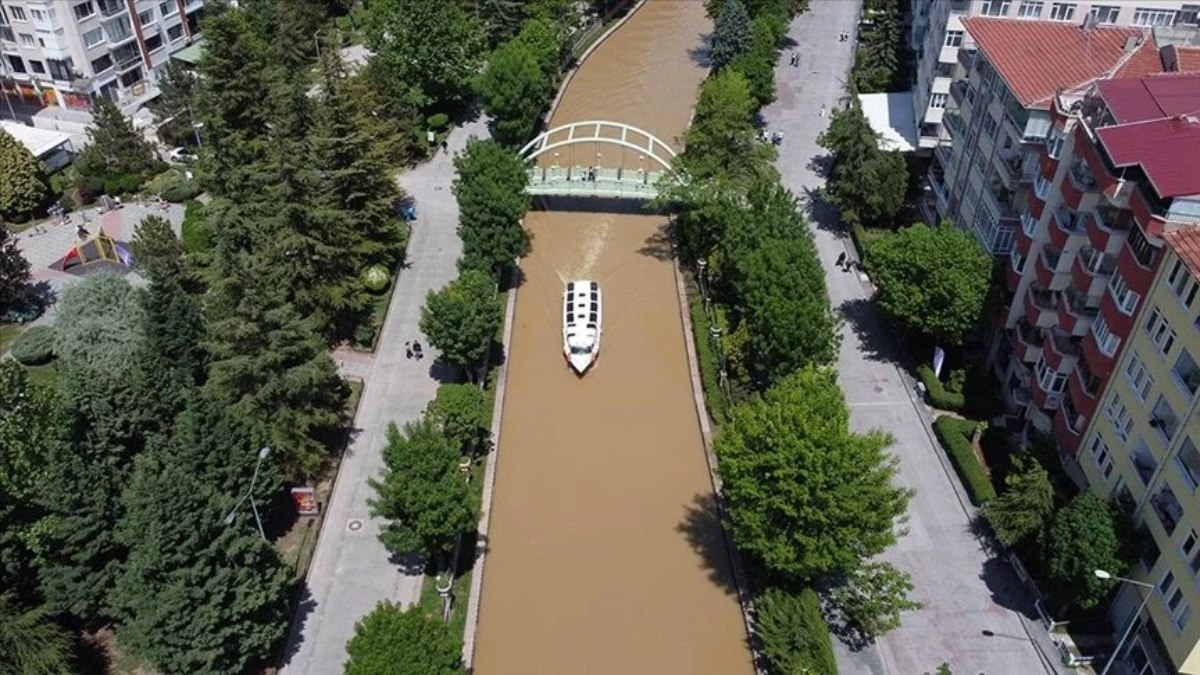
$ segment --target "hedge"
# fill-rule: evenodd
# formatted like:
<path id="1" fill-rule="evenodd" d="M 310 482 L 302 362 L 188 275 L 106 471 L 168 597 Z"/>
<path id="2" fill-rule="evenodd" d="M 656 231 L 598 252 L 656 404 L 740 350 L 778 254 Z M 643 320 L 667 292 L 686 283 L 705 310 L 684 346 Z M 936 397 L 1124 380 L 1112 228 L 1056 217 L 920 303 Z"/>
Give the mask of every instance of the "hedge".
<path id="1" fill-rule="evenodd" d="M 48 326 L 33 326 L 24 331 L 19 337 L 11 349 L 12 355 L 18 362 L 26 366 L 37 366 L 46 364 L 54 358 L 54 331 Z"/>
<path id="2" fill-rule="evenodd" d="M 936 418 L 933 426 L 941 444 L 951 459 L 959 476 L 967 490 L 973 504 L 980 506 L 996 497 L 996 492 L 985 469 L 974 452 L 970 441 L 979 422 L 946 415 Z"/>
<path id="3" fill-rule="evenodd" d="M 929 366 L 922 365 L 918 367 L 917 372 L 919 379 L 924 384 L 930 402 L 935 408 L 957 412 L 962 410 L 966 404 L 966 398 L 964 394 L 947 391 L 944 385 Z"/>
<path id="4" fill-rule="evenodd" d="M 790 675 L 797 673 L 816 675 L 837 675 L 838 671 L 828 628 L 821 611 L 819 596 L 811 589 L 806 588 L 798 593 L 770 587 L 758 596 L 755 603 L 758 625 L 758 632 L 769 667 L 768 671 L 774 675 Z"/>
<path id="5" fill-rule="evenodd" d="M 706 405 L 714 424 L 719 425 L 723 424 L 727 416 L 726 401 L 720 388 L 719 367 L 717 356 L 713 349 L 712 339 L 709 333 L 708 319 L 703 307 L 703 301 L 698 293 L 690 293 L 690 312 L 692 321 L 693 335 Z"/>
<path id="6" fill-rule="evenodd" d="M 207 251 L 211 245 L 210 237 L 205 221 L 205 207 L 201 202 L 193 200 L 186 203 L 184 218 L 182 225 L 182 239 L 186 253 L 201 253 Z"/>

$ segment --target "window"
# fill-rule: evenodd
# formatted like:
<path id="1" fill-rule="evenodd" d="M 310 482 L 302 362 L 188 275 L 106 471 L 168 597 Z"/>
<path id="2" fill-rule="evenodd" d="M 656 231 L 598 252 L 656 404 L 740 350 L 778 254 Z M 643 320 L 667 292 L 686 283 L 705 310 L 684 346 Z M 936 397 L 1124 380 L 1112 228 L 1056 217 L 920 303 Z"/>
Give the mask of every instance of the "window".
<path id="1" fill-rule="evenodd" d="M 1200 387 L 1200 368 L 1185 347 L 1179 355 L 1172 370 L 1176 382 L 1190 396 L 1194 396 Z"/>
<path id="2" fill-rule="evenodd" d="M 1093 440 L 1090 446 L 1090 450 L 1097 467 L 1102 475 L 1105 479 L 1109 478 L 1113 470 L 1113 463 L 1107 446 L 1099 435 L 1096 435 Z"/>
<path id="3" fill-rule="evenodd" d="M 1164 357 L 1168 355 L 1174 343 L 1176 337 L 1175 333 L 1171 328 L 1168 321 L 1156 305 L 1152 310 L 1146 324 L 1145 328 L 1150 340 L 1158 349 L 1159 354 Z"/>
<path id="4" fill-rule="evenodd" d="M 1026 257 L 1021 254 L 1018 248 L 1014 247 L 1010 253 L 1010 262 L 1013 270 L 1018 274 L 1022 274 L 1026 263 Z"/>
<path id="5" fill-rule="evenodd" d="M 69 59 L 64 60 L 52 59 L 47 59 L 47 65 L 51 76 L 54 80 L 63 81 L 70 81 L 73 77 L 73 62 Z"/>
<path id="6" fill-rule="evenodd" d="M 1041 0 L 1023 0 L 1018 8 L 1018 17 L 1023 18 L 1035 19 L 1041 17 L 1045 2 Z"/>
<path id="7" fill-rule="evenodd" d="M 44 21 L 46 17 L 44 12 L 39 9 L 32 9 L 32 7 L 29 11 L 34 20 L 39 22 Z"/>
<path id="8" fill-rule="evenodd" d="M 1192 558 L 1200 549 L 1200 537 L 1193 528 L 1185 536 L 1180 546 L 1180 552 L 1183 559 L 1192 565 L 1193 573 L 1197 572 L 1200 567 L 1200 557 Z"/>
<path id="9" fill-rule="evenodd" d="M 112 68 L 113 64 L 111 57 L 107 54 L 105 54 L 100 57 L 91 61 L 92 72 L 96 74 L 103 72 Z"/>
<path id="10" fill-rule="evenodd" d="M 1047 141 L 1047 150 L 1050 157 L 1057 159 L 1060 155 L 1063 146 L 1065 141 L 1065 136 L 1060 132 L 1056 130 L 1053 130 Z"/>
<path id="11" fill-rule="evenodd" d="M 37 45 L 32 34 L 21 33 L 19 36 L 20 41 L 23 46 L 32 47 Z"/>
<path id="12" fill-rule="evenodd" d="M 1035 371 L 1038 379 L 1038 383 L 1042 390 L 1051 393 L 1060 393 L 1064 391 L 1068 377 L 1066 373 L 1060 373 L 1053 369 L 1049 368 L 1044 359 L 1044 355 L 1040 355 L 1035 365 Z"/>
<path id="13" fill-rule="evenodd" d="M 8 55 L 4 55 L 8 57 L 9 65 L 13 72 L 20 74 L 27 73 L 23 59 L 15 55 L 10 54 Z"/>
<path id="14" fill-rule="evenodd" d="M 1173 625 L 1177 631 L 1182 630 L 1190 617 L 1190 607 L 1184 599 L 1183 593 L 1176 581 L 1173 572 L 1168 571 L 1158 585 L 1158 591 L 1163 601 L 1167 612 L 1171 616 Z"/>
<path id="15" fill-rule="evenodd" d="M 934 109 L 944 109 L 946 104 L 947 94 L 943 93 L 934 93 L 930 95 L 929 108 Z"/>
<path id="16" fill-rule="evenodd" d="M 46 74 L 45 66 L 41 61 L 31 60 L 28 62 L 29 66 L 33 73 L 42 75 Z"/>
<path id="17" fill-rule="evenodd" d="M 161 2 L 159 5 L 159 12 L 161 17 L 167 17 L 175 14 L 178 10 L 176 3 L 173 0 L 165 2 Z"/>
<path id="18" fill-rule="evenodd" d="M 1132 425 L 1132 417 L 1128 410 L 1120 398 L 1119 394 L 1114 393 L 1113 397 L 1105 410 L 1105 414 L 1111 423 L 1116 434 L 1123 444 L 1127 442 Z"/>
<path id="19" fill-rule="evenodd" d="M 1122 339 L 1110 331 L 1103 316 L 1099 316 L 1093 323 L 1093 335 L 1101 352 L 1108 356 L 1114 355 Z"/>
<path id="20" fill-rule="evenodd" d="M 985 0 L 981 12 L 985 16 L 1006 16 L 1011 6 L 1011 0 Z"/>
<path id="21" fill-rule="evenodd" d="M 1195 25 L 1200 24 L 1200 5 L 1182 5 L 1176 17 L 1176 25 Z"/>
<path id="22" fill-rule="evenodd" d="M 163 39 L 161 33 L 156 33 L 146 37 L 144 42 L 146 51 L 148 52 L 153 52 L 161 48 L 163 44 Z"/>
<path id="23" fill-rule="evenodd" d="M 91 48 L 103 42 L 105 38 L 104 39 L 103 28 L 98 27 L 83 34 L 83 40 L 86 47 Z"/>
<path id="24" fill-rule="evenodd" d="M 1069 21 L 1073 20 L 1076 7 L 1076 3 L 1070 3 L 1056 2 L 1051 5 L 1051 9 L 1049 19 L 1059 21 Z"/>
<path id="25" fill-rule="evenodd" d="M 15 6 L 9 6 L 7 9 L 11 18 L 20 21 L 27 21 L 27 17 L 23 8 Z"/>
<path id="26" fill-rule="evenodd" d="M 1176 259 L 1167 277 L 1167 281 L 1176 296 L 1186 308 L 1190 309 L 1196 297 L 1198 285 L 1190 271 L 1182 260 Z"/>
<path id="27" fill-rule="evenodd" d="M 1184 439 L 1176 456 L 1176 465 L 1181 476 L 1194 493 L 1200 485 L 1200 453 L 1190 438 Z"/>
<path id="28" fill-rule="evenodd" d="M 154 22 L 154 12 L 152 8 L 138 13 L 138 20 L 141 26 L 146 26 Z"/>
<path id="29" fill-rule="evenodd" d="M 1135 9 L 1133 21 L 1133 25 L 1148 26 L 1169 26 L 1173 24 L 1175 20 L 1176 12 L 1172 10 L 1139 7 Z"/>
<path id="30" fill-rule="evenodd" d="M 73 6 L 73 12 L 76 20 L 83 20 L 91 16 L 95 13 L 94 6 L 90 0 L 86 2 L 79 3 Z"/>
<path id="31" fill-rule="evenodd" d="M 1145 402 L 1150 390 L 1153 386 L 1154 382 L 1153 378 L 1149 373 L 1144 363 L 1134 351 L 1125 370 L 1125 374 L 1130 385 L 1140 400 Z"/>
<path id="32" fill-rule="evenodd" d="M 1160 394 L 1152 411 L 1149 422 L 1151 426 L 1155 428 L 1164 443 L 1169 444 L 1178 430 L 1179 426 L 1179 420 L 1175 412 L 1163 395 Z"/>
<path id="33" fill-rule="evenodd" d="M 177 24 L 168 28 L 167 33 L 168 39 L 172 42 L 176 41 L 182 37 L 184 33 L 182 24 Z"/>
<path id="34" fill-rule="evenodd" d="M 1120 12 L 1120 8 L 1116 6 L 1096 5 L 1091 7 L 1090 16 L 1094 17 L 1098 23 L 1116 23 Z"/>
<path id="35" fill-rule="evenodd" d="M 1108 288 L 1116 302 L 1118 310 L 1124 314 L 1132 316 L 1137 307 L 1140 300 L 1140 295 L 1128 287 L 1127 282 L 1121 274 L 1117 273 L 1112 276 L 1108 285 Z"/>
<path id="36" fill-rule="evenodd" d="M 15 41 L 14 40 L 14 35 L 11 29 L 7 26 L 0 26 L 0 40 L 11 42 Z"/>
<path id="37" fill-rule="evenodd" d="M 944 46 L 949 47 L 960 47 L 964 37 L 964 30 L 948 30 L 945 37 Z"/>

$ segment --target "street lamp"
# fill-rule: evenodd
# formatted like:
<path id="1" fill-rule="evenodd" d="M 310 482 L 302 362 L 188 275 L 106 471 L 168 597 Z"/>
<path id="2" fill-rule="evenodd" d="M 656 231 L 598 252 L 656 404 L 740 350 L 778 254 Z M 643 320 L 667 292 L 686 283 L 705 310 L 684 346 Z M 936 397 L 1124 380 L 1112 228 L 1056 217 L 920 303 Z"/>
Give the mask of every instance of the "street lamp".
<path id="1" fill-rule="evenodd" d="M 263 460 L 267 458 L 271 452 L 270 448 L 265 446 L 259 450 L 255 469 L 249 486 L 246 493 L 225 517 L 223 522 L 227 526 L 232 524 L 238 510 L 245 501 L 249 499 L 256 522 L 261 536 L 264 541 L 268 541 L 262 525 L 261 520 L 253 494 L 255 483 Z"/>
<path id="2" fill-rule="evenodd" d="M 1100 675 L 1107 675 L 1142 612 L 1150 597 L 1150 593 L 1146 593 L 1135 614 L 1131 618 L 1129 623 L 1101 672 Z M 1098 578 L 1105 580 L 1113 580 L 1152 589 L 1154 585 L 1114 575 L 1104 570 L 1096 569 L 1093 574 Z"/>

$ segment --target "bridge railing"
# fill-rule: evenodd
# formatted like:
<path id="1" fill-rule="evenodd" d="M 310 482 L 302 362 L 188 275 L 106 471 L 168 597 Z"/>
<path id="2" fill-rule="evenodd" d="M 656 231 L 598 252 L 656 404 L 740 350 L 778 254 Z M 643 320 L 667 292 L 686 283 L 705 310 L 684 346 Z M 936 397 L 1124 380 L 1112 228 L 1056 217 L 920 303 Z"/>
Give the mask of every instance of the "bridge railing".
<path id="1" fill-rule="evenodd" d="M 529 173 L 530 178 L 527 193 L 537 196 L 587 196 L 635 199 L 651 199 L 657 196 L 657 182 L 664 172 L 639 169 L 609 169 L 603 168 L 549 166 L 530 168 Z"/>

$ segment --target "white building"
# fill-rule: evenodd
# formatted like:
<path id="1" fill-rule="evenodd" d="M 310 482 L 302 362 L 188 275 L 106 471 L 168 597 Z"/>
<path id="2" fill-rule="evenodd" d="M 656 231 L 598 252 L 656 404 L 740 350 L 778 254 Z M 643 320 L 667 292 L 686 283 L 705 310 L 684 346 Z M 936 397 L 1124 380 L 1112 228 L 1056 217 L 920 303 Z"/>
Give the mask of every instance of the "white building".
<path id="1" fill-rule="evenodd" d="M 969 71 L 971 58 L 976 48 L 960 22 L 965 16 L 986 16 L 1033 20 L 1049 20 L 1080 24 L 1090 17 L 1098 24 L 1128 25 L 1149 27 L 1196 26 L 1200 15 L 1200 0 L 1183 1 L 1167 0 L 1102 0 L 1098 2 L 1062 2 L 1051 0 L 914 0 L 910 44 L 915 53 L 915 79 L 912 98 L 919 148 L 928 150 L 938 145 L 943 114 L 953 80 Z"/>
<path id="2" fill-rule="evenodd" d="M 129 114 L 158 93 L 154 86 L 156 74 L 164 68 L 172 53 L 187 46 L 198 37 L 198 24 L 204 9 L 204 0 L 0 0 L 0 93 L 11 100 L 38 106 L 58 106 L 87 111 L 92 96 L 106 96 Z M 1 101 L 0 108 L 8 112 Z"/>

